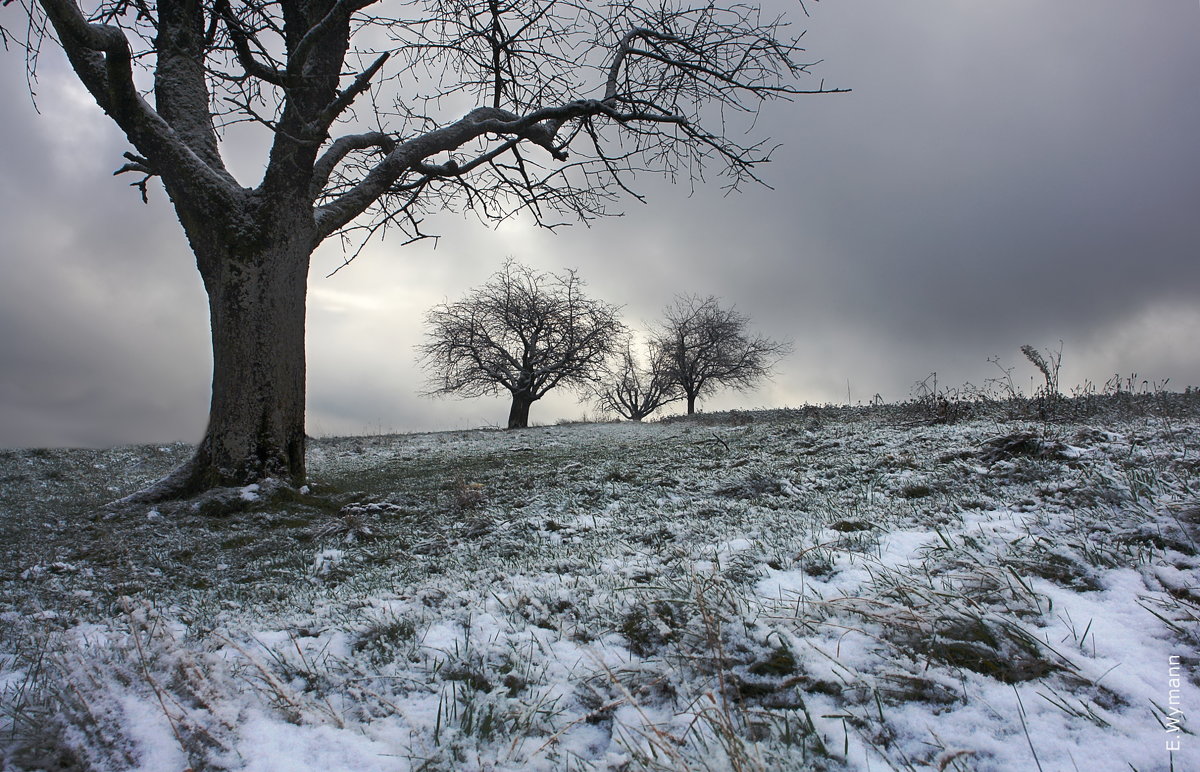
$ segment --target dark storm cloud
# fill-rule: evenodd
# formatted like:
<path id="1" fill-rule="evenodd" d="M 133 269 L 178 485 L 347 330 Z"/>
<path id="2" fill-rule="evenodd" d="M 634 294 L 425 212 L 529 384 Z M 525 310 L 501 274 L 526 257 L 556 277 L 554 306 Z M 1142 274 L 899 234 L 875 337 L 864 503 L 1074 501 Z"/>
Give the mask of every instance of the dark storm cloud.
<path id="1" fill-rule="evenodd" d="M 5 278 L 0 290 L 0 445 L 100 445 L 121 442 L 192 438 L 203 425 L 208 373 L 204 296 L 161 191 L 153 191 L 150 206 L 143 205 L 137 193 L 111 175 L 126 148 L 115 129 L 96 119 L 97 108 L 60 89 L 55 66 L 46 58 L 44 77 L 35 86 L 43 116 L 33 111 L 17 57 L 5 57 L 0 82 L 11 104 L 4 114 L 5 133 L 0 148 L 0 213 L 4 220 L 0 270 Z"/>
<path id="2" fill-rule="evenodd" d="M 763 174 L 777 191 L 749 191 L 737 202 L 704 191 L 683 202 L 656 202 L 654 227 L 639 241 L 672 242 L 690 285 L 721 288 L 776 328 L 791 327 L 800 340 L 795 361 L 824 347 L 802 338 L 816 336 L 857 349 L 807 364 L 881 379 L 879 389 L 904 397 L 896 372 L 933 370 L 973 359 L 986 371 L 986 357 L 1001 350 L 1009 360 L 1023 341 L 1045 346 L 1066 338 L 1068 364 L 1100 336 L 1165 304 L 1176 306 L 1200 300 L 1200 218 L 1194 216 L 1200 199 L 1200 104 L 1194 87 L 1200 51 L 1193 43 L 1200 18 L 1196 8 L 1105 4 L 885 4 L 823 4 L 815 9 L 808 39 L 829 83 L 854 87 L 852 95 L 804 98 L 786 110 L 788 130 L 776 136 L 787 143 Z M 1183 377 L 1200 376 L 1193 363 Z"/>
<path id="3" fill-rule="evenodd" d="M 748 395 L 725 395 L 706 404 L 709 409 L 847 399 L 905 398 L 914 382 L 937 370 L 941 383 L 955 385 L 1000 374 L 986 359 L 997 353 L 1028 382 L 1018 346 L 1064 346 L 1065 379 L 1071 383 L 1135 370 L 1180 386 L 1200 382 L 1193 342 L 1200 333 L 1200 96 L 1200 9 L 1191 3 L 1045 2 L 976 3 L 889 1 L 809 4 L 808 20 L 793 2 L 767 4 L 792 14 L 826 85 L 854 88 L 852 94 L 808 97 L 766 107 L 757 129 L 783 144 L 761 175 L 772 186 L 724 196 L 716 179 L 695 189 L 643 176 L 635 182 L 650 204 L 625 203 L 626 216 L 549 234 L 515 221 L 489 231 L 460 216 L 431 218 L 430 226 L 446 238 L 409 247 L 377 242 L 352 267 L 326 280 L 341 256 L 333 243 L 315 257 L 308 324 L 310 432 L 320 433 L 495 425 L 505 417 L 503 400 L 425 400 L 415 358 L 424 310 L 483 282 L 509 254 L 545 270 L 577 267 L 594 295 L 623 305 L 631 326 L 653 322 L 674 293 L 717 294 L 751 315 L 761 332 L 796 343 L 774 382 Z M 45 57 L 41 117 L 29 110 L 18 56 L 3 59 L 4 141 L 0 146 L 3 245 L 0 293 L 0 444 L 98 443 L 199 437 L 210 379 L 204 298 L 191 258 L 160 188 L 148 208 L 111 173 L 126 145 L 96 107 L 58 78 L 64 68 Z M 583 413 L 572 394 L 553 394 L 532 411 L 535 422 Z M 238 139 L 235 153 L 242 181 L 253 184 L 259 158 Z"/>

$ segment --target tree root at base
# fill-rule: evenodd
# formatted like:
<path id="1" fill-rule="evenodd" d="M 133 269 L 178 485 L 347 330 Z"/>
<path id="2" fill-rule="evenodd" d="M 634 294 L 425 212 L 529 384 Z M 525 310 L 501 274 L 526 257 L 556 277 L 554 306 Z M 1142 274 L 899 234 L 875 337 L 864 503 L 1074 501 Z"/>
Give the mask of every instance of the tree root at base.
<path id="1" fill-rule="evenodd" d="M 277 477 L 265 476 L 242 485 L 213 484 L 211 470 L 193 458 L 160 480 L 136 492 L 108 504 L 105 509 L 113 513 L 120 513 L 152 507 L 173 512 L 186 512 L 216 517 L 231 515 L 258 507 L 266 503 L 284 500 L 294 501 L 303 496 L 305 492 L 284 482 Z"/>

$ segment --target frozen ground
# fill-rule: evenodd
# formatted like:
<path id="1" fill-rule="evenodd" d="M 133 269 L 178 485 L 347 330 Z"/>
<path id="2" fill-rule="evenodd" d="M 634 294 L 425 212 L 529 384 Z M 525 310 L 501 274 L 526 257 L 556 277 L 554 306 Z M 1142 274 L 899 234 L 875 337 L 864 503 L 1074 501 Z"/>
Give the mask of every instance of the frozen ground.
<path id="1" fill-rule="evenodd" d="M 267 504 L 244 490 L 245 511 L 218 517 L 178 507 L 107 516 L 100 505 L 157 477 L 187 454 L 186 446 L 124 448 L 107 451 L 0 451 L 0 755 L 5 769 L 192 770 L 520 770 L 747 769 L 1163 771 L 1200 769 L 1200 738 L 1187 715 L 1200 707 L 1200 557 L 1200 405 L 1195 394 L 1096 411 L 1084 420 L 1044 423 L 993 415 L 943 425 L 912 409 L 805 410 L 723 414 L 669 423 L 583 425 L 313 441 L 309 458 L 314 495 Z"/>

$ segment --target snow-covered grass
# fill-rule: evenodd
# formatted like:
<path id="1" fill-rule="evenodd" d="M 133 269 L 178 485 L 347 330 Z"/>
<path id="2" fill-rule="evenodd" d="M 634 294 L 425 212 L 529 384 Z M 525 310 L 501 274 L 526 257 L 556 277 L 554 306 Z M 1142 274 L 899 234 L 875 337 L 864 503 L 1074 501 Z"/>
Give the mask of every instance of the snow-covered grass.
<path id="1" fill-rule="evenodd" d="M 1200 738 L 1186 714 L 1200 706 L 1200 397 L 1168 394 L 1054 424 L 981 414 L 950 424 L 913 408 L 807 409 L 709 415 L 686 420 L 318 440 L 310 445 L 312 492 L 289 501 L 235 495 L 243 511 L 217 516 L 177 505 L 111 515 L 101 505 L 159 476 L 188 454 L 184 446 L 85 451 L 0 451 L 0 753 L 5 769 L 192 770 L 924 770 L 1200 770 Z"/>

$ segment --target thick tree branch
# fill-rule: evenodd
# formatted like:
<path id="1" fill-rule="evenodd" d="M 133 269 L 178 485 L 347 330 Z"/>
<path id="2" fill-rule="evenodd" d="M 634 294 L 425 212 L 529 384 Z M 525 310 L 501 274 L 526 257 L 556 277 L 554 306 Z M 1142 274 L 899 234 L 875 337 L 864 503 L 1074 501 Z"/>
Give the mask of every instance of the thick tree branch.
<path id="1" fill-rule="evenodd" d="M 208 166 L 224 171 L 210 110 L 210 96 L 204 64 L 205 48 L 204 9 L 200 0 L 158 0 L 158 33 L 155 40 L 157 55 L 154 91 L 156 112 L 174 129 L 176 133 Z"/>
<path id="2" fill-rule="evenodd" d="M 351 152 L 371 148 L 377 148 L 386 154 L 392 152 L 396 144 L 391 136 L 382 132 L 369 132 L 360 134 L 343 136 L 335 141 L 315 163 L 310 190 L 310 197 L 314 200 L 321 194 L 338 164 Z"/>
<path id="3" fill-rule="evenodd" d="M 242 191 L 223 170 L 215 169 L 203 160 L 139 94 L 133 82 L 131 49 L 125 35 L 119 28 L 88 23 L 74 0 L 38 0 L 47 14 L 74 69 L 97 103 L 110 115 L 142 155 L 153 163 L 169 185 L 186 179 L 189 183 L 174 186 L 174 194 L 185 196 L 213 216 L 226 217 L 240 208 Z"/>
<path id="4" fill-rule="evenodd" d="M 308 29 L 289 53 L 286 74 L 293 77 L 301 75 L 308 62 L 309 56 L 321 40 L 337 27 L 338 23 L 348 19 L 354 13 L 370 6 L 380 0 L 337 0 L 323 17 Z"/>
<path id="5" fill-rule="evenodd" d="M 599 100 L 576 100 L 561 106 L 544 108 L 519 116 L 503 109 L 484 107 L 476 108 L 458 121 L 418 136 L 399 144 L 352 189 L 317 211 L 318 230 L 325 237 L 343 227 L 369 207 L 381 196 L 407 171 L 417 169 L 426 159 L 439 153 L 455 151 L 486 134 L 516 137 L 544 148 L 557 160 L 566 160 L 567 154 L 561 146 L 555 144 L 556 132 L 566 121 L 577 118 L 603 115 L 621 123 L 641 120 L 659 123 L 685 123 L 685 119 L 680 116 L 635 112 L 620 112 Z M 516 144 L 511 142 L 504 150 Z M 491 153 L 491 159 L 500 153 Z"/>

